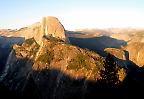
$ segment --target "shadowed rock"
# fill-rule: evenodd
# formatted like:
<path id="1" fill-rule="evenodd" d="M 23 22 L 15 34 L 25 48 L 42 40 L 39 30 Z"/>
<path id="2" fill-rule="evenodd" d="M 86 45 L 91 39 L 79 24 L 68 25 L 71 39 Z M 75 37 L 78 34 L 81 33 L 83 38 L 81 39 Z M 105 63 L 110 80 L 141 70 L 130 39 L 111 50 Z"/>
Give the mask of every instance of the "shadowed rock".
<path id="1" fill-rule="evenodd" d="M 119 66 L 124 67 L 128 68 L 127 67 L 127 62 L 125 61 L 128 61 L 124 50 L 115 48 L 107 48 L 103 51 L 107 51 L 105 52 L 109 53 L 114 56 L 115 57 L 113 57 L 116 62 L 117 62 Z"/>

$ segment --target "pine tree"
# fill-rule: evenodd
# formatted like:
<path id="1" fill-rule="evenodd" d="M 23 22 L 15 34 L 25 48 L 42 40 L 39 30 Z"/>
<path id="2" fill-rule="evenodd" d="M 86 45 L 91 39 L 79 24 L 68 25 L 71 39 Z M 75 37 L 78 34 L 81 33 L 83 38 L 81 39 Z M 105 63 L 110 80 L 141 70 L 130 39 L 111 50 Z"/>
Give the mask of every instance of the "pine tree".
<path id="1" fill-rule="evenodd" d="M 102 83 L 110 86 L 115 85 L 117 83 L 118 83 L 119 80 L 118 79 L 117 73 L 118 71 L 116 68 L 117 65 L 113 58 L 111 54 L 107 54 L 109 55 L 106 57 L 105 65 L 104 66 L 104 70 L 101 70 L 101 74 L 100 74 L 102 78 L 101 81 Z"/>

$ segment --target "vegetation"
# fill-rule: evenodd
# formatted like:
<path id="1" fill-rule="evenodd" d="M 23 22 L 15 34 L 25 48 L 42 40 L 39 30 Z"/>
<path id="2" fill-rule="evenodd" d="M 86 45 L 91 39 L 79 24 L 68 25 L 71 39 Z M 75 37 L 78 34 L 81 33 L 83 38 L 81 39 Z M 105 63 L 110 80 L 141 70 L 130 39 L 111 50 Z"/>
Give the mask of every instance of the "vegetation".
<path id="1" fill-rule="evenodd" d="M 30 38 L 25 40 L 25 44 L 31 45 L 35 42 L 36 42 L 34 38 Z"/>
<path id="2" fill-rule="evenodd" d="M 61 50 L 60 53 L 61 54 L 57 54 L 56 61 L 57 62 L 62 61 L 60 60 L 64 60 L 64 54 Z"/>
<path id="3" fill-rule="evenodd" d="M 38 51 L 40 46 L 37 44 L 36 44 L 34 48 L 30 51 L 30 55 L 34 55 L 34 58 L 35 56 Z"/>
<path id="4" fill-rule="evenodd" d="M 30 51 L 30 57 L 32 54 L 35 58 L 35 56 L 40 46 L 35 40 L 34 38 L 28 38 L 30 39 L 26 39 L 24 45 L 25 43 L 27 47 L 30 47 L 33 43 L 33 45 Z"/>
<path id="5" fill-rule="evenodd" d="M 117 73 L 119 77 L 119 79 L 121 82 L 125 79 L 126 75 L 126 69 L 122 68 L 118 68 L 118 72 Z"/>
<path id="6" fill-rule="evenodd" d="M 77 70 L 83 68 L 88 70 L 89 68 L 90 70 L 88 58 L 87 56 L 82 54 L 78 54 L 76 58 L 72 59 L 68 64 L 68 67 L 66 68 L 71 69 Z"/>
<path id="7" fill-rule="evenodd" d="M 101 74 L 100 74 L 102 78 L 101 81 L 103 83 L 109 85 L 114 85 L 118 83 L 119 81 L 119 79 L 117 75 L 118 71 L 117 69 L 117 65 L 114 60 L 110 54 L 108 54 L 108 56 L 106 58 L 105 64 L 104 65 L 104 69 L 106 70 L 101 70 Z"/>
<path id="8" fill-rule="evenodd" d="M 96 66 L 93 70 L 93 73 L 96 74 L 101 70 L 104 68 L 104 60 L 101 58 L 99 57 L 95 59 L 95 62 Z"/>
<path id="9" fill-rule="evenodd" d="M 48 35 L 50 36 L 43 36 L 54 43 L 59 42 L 65 42 L 63 40 L 52 36 L 53 35 Z"/>
<path id="10" fill-rule="evenodd" d="M 50 64 L 50 63 L 53 59 L 54 55 L 53 51 L 51 51 L 47 50 L 47 52 L 43 54 L 38 57 L 37 61 L 41 61 L 41 62 Z"/>

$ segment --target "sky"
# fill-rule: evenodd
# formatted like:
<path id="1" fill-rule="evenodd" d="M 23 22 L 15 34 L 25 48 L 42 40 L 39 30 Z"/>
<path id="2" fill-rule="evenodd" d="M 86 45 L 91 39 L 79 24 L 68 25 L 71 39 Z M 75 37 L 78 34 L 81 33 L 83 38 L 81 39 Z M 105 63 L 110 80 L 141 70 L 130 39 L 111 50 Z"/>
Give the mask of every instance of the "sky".
<path id="1" fill-rule="evenodd" d="M 17 28 L 18 29 L 33 24 L 33 23 L 41 21 L 42 17 L 47 16 L 53 16 L 57 17 L 67 30 L 72 30 L 84 28 L 123 28 L 127 27 L 138 28 L 144 28 L 144 0 L 1 0 L 0 3 L 0 29 L 6 28 L 13 29 Z"/>

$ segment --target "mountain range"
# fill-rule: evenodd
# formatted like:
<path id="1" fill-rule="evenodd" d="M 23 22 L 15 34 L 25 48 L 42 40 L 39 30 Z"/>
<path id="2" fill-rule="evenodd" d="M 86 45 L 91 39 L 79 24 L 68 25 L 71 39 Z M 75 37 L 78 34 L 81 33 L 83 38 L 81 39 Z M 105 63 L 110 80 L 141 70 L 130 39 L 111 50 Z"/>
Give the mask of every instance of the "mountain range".
<path id="1" fill-rule="evenodd" d="M 143 68 L 144 64 L 144 55 L 143 57 L 144 45 L 143 40 L 144 30 L 140 29 L 104 29 L 106 30 L 98 29 L 87 29 L 74 31 L 70 31 L 66 30 L 59 20 L 55 17 L 50 16 L 48 17 L 44 17 L 41 22 L 36 23 L 28 27 L 25 27 L 18 30 L 4 29 L 0 30 L 0 84 L 0 97 L 11 98 L 18 98 L 51 99 L 71 99 L 76 98 L 80 99 L 103 98 L 129 98 L 132 96 L 137 96 L 141 91 L 137 88 L 144 89 L 144 80 L 143 78 L 144 72 Z M 128 94 L 133 93 L 135 94 Z"/>

